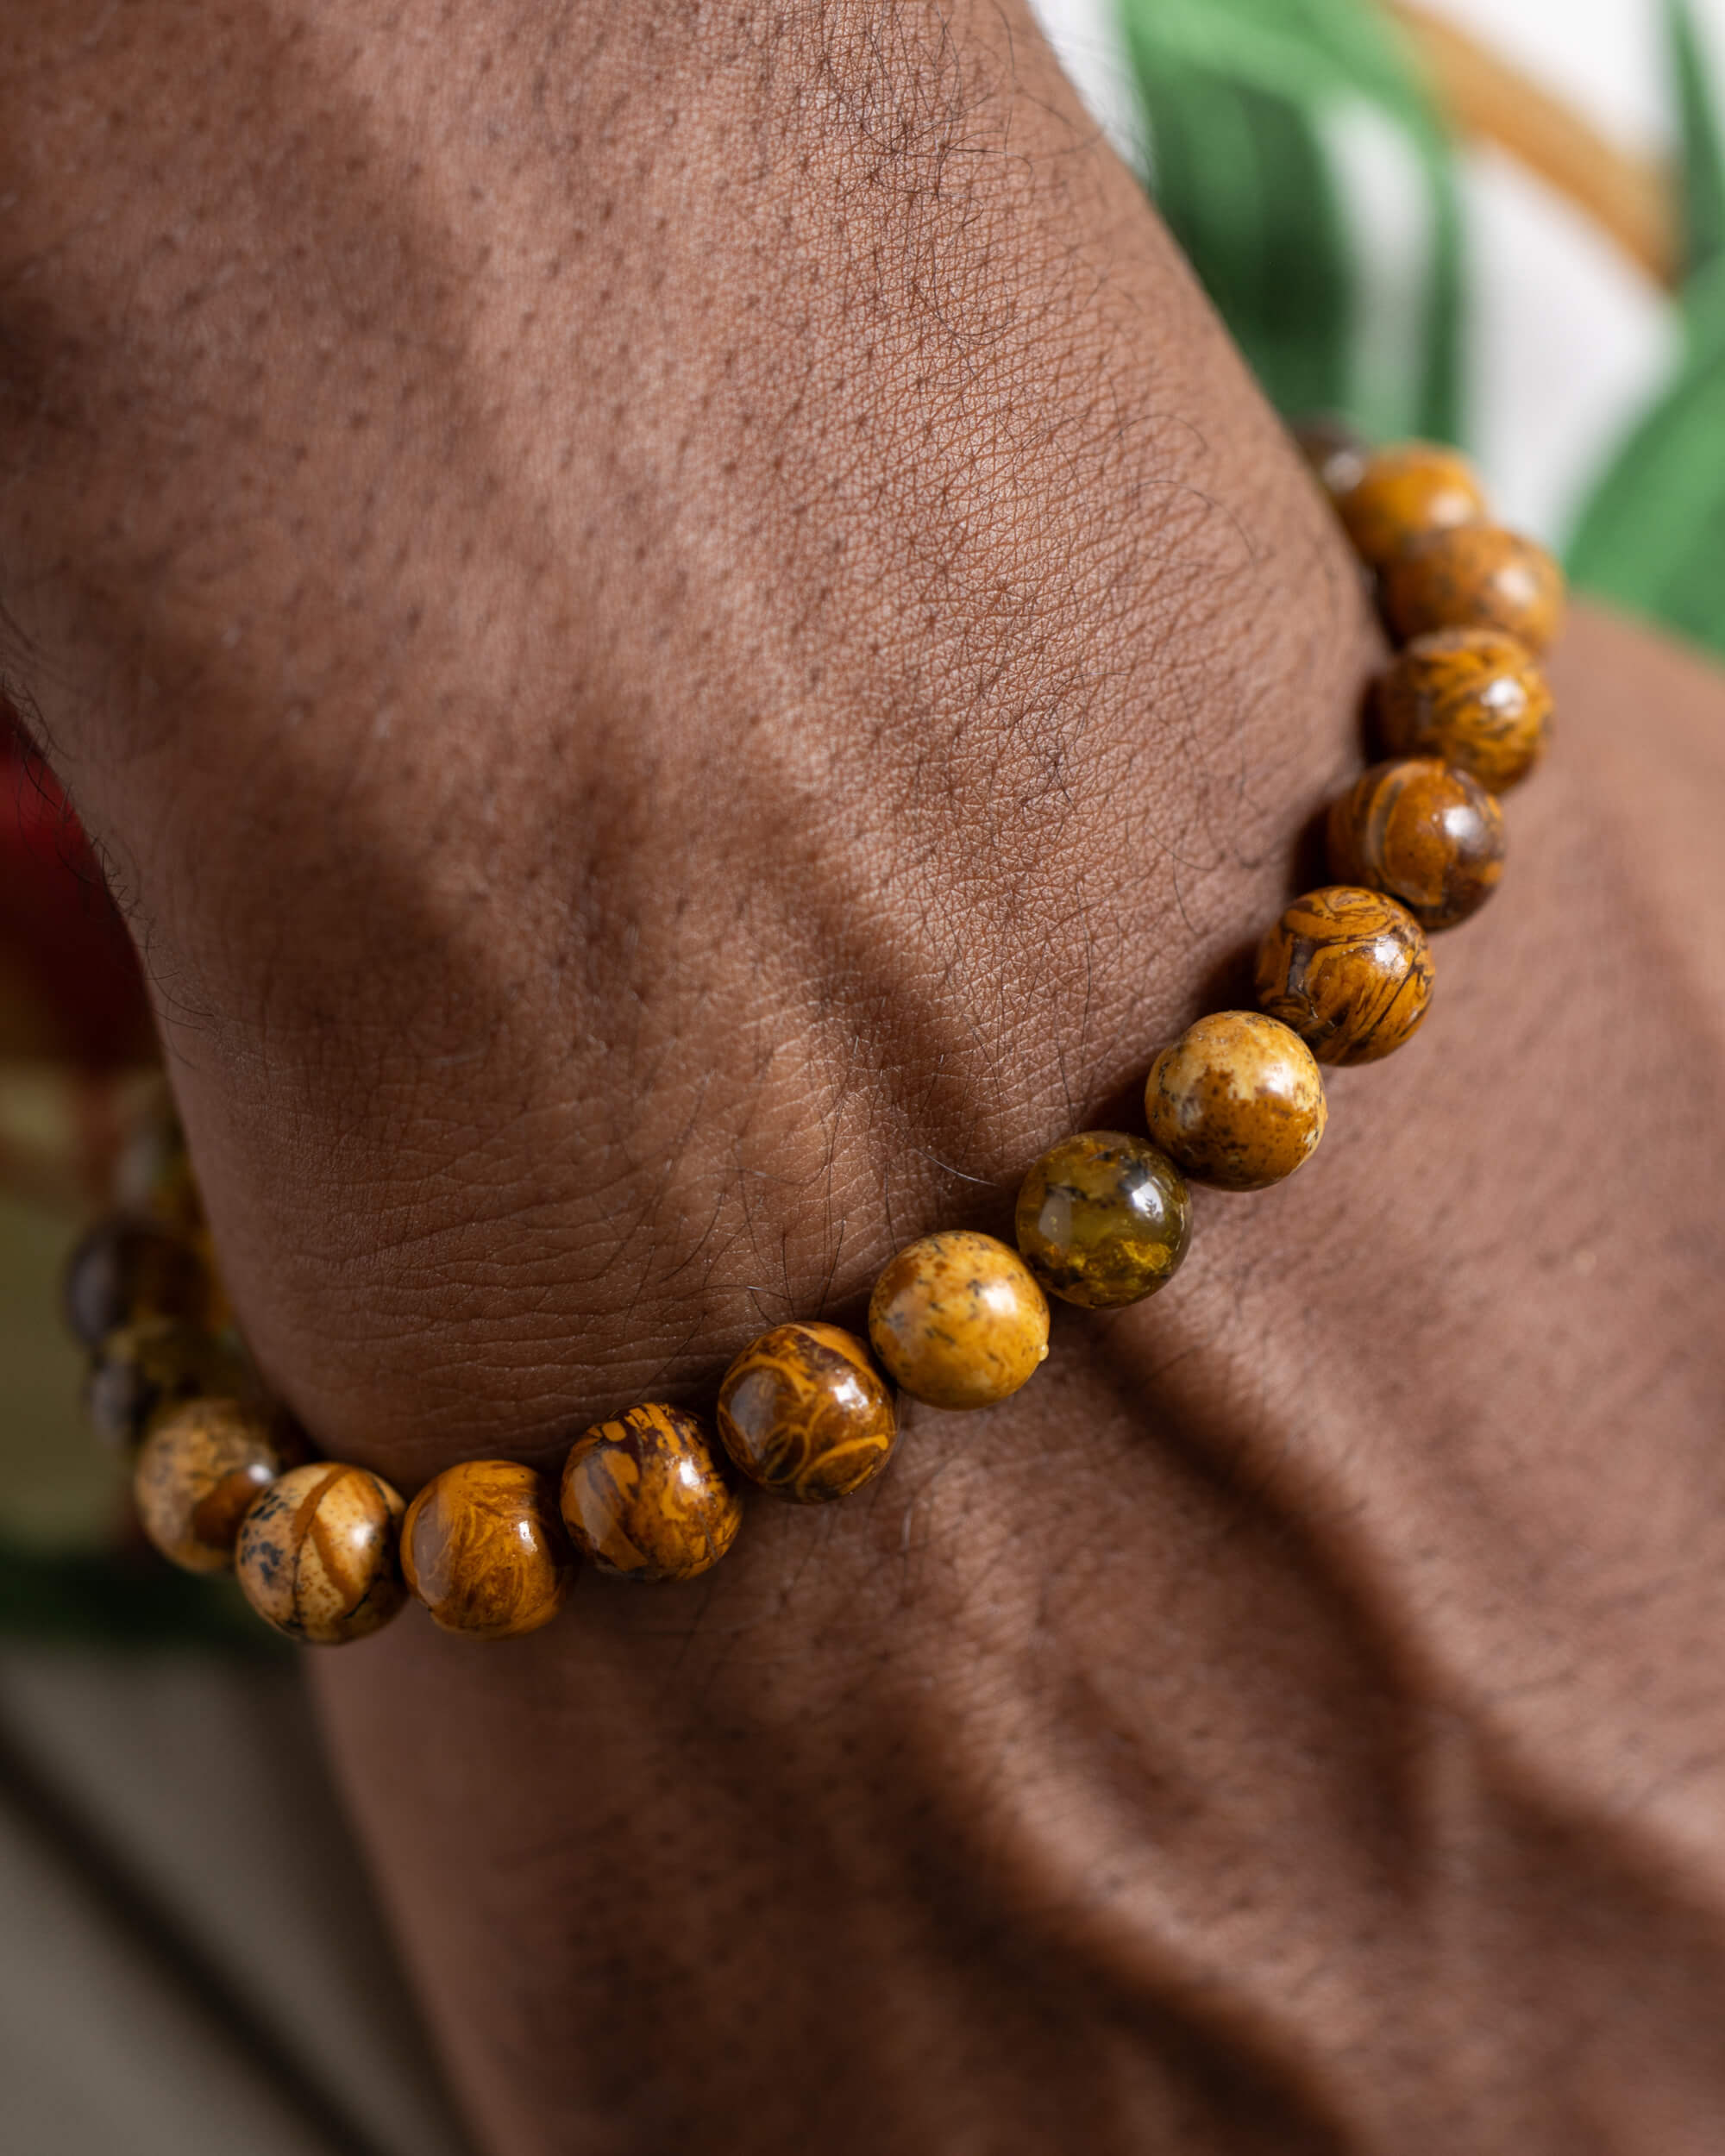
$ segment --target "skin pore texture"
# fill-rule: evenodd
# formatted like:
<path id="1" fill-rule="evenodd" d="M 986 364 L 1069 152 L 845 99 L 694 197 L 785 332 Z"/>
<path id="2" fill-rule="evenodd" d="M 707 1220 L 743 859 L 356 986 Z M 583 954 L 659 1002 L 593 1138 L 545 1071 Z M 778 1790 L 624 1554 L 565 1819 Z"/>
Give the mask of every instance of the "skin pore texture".
<path id="1" fill-rule="evenodd" d="M 20 0 L 0 18 L 0 570 L 7 676 L 99 843 L 137 934 L 235 1303 L 264 1367 L 328 1451 L 416 1488 L 452 1460 L 505 1453 L 552 1468 L 582 1426 L 637 1400 L 706 1401 L 738 1346 L 792 1316 L 855 1323 L 890 1250 L 938 1225 L 1007 1232 L 1024 1168 L 1067 1131 L 1125 1126 L 1153 1052 L 1201 1010 L 1246 1002 L 1255 938 L 1313 872 L 1311 819 L 1360 767 L 1360 693 L 1382 651 L 1348 551 L 1132 180 L 1097 139 L 1019 7 L 315 1 Z M 313 1669 L 336 1764 L 454 2080 L 495 2156 L 703 2152 L 1703 2156 L 1725 2115 L 1725 1488 L 1718 1294 L 1725 688 L 1697 659 L 1584 613 L 1555 656 L 1559 743 L 1509 816 L 1504 891 L 1437 954 L 1438 995 L 1421 1035 L 1383 1067 L 1333 1073 L 1324 1146 L 1293 1181 L 1255 1198 L 1201 1193 L 1185 1271 L 1140 1309 L 1057 1315 L 1050 1362 L 1008 1406 L 969 1418 L 913 1408 L 894 1467 L 851 1503 L 814 1512 L 752 1498 L 737 1548 L 707 1581 L 650 1590 L 583 1576 L 558 1624 L 496 1650 L 448 1639 L 417 1614 Z"/>

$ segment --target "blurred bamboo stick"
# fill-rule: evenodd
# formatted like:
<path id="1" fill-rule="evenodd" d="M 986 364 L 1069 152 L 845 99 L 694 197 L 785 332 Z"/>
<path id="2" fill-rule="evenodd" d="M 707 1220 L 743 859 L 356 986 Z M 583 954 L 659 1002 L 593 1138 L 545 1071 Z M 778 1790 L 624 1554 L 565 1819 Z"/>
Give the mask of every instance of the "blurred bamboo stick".
<path id="1" fill-rule="evenodd" d="M 1655 281 L 1669 288 L 1679 281 L 1680 252 L 1673 188 L 1664 165 L 1615 147 L 1576 112 L 1465 32 L 1408 0 L 1386 0 L 1387 6 L 1410 39 L 1440 103 L 1462 132 L 1494 143 L 1583 210 Z"/>

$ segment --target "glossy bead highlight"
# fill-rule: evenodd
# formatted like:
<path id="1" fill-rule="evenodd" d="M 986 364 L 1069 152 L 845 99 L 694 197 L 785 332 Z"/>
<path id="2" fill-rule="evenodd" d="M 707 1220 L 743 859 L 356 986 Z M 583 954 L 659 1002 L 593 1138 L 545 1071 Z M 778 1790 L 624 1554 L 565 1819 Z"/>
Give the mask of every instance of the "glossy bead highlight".
<path id="1" fill-rule="evenodd" d="M 1235 1193 L 1264 1189 L 1293 1174 L 1316 1150 L 1327 1125 L 1327 1105 L 1320 1073 L 1308 1048 L 1288 1026 L 1259 1012 L 1235 1011 L 1208 1014 L 1156 1057 L 1145 1085 L 1146 1119 L 1152 1139 L 1189 1177 Z"/>
<path id="2" fill-rule="evenodd" d="M 794 1502 L 812 1504 L 845 1498 L 874 1479 L 888 1464 L 899 1431 L 892 1389 L 874 1365 L 864 1342 L 839 1327 L 810 1320 L 776 1326 L 750 1344 L 732 1363 L 720 1387 L 716 1419 L 718 1433 L 732 1463 L 752 1482 Z"/>
<path id="3" fill-rule="evenodd" d="M 1059 1142 L 1034 1164 L 1020 1189 L 1014 1224 L 1020 1252 L 1044 1289 L 1082 1307 L 1108 1308 L 1131 1305 L 1157 1292 L 1172 1277 L 1188 1250 L 1191 1231 L 1191 1200 L 1183 1177 L 1165 1154 L 1142 1138 L 1112 1131 L 1077 1133 Z"/>
<path id="4" fill-rule="evenodd" d="M 1464 628 L 1435 630 L 1417 637 L 1396 657 L 1377 686 L 1377 710 L 1383 745 L 1396 755 L 1436 756 L 1468 773 L 1490 792 L 1500 795 L 1520 783 L 1542 758 L 1549 736 L 1552 698 L 1542 671 L 1523 644 L 1499 630 Z"/>
<path id="5" fill-rule="evenodd" d="M 197 1399 L 171 1409 L 159 1418 L 139 1453 L 132 1488 L 140 1522 L 154 1548 L 179 1567 L 196 1573 L 224 1570 L 233 1564 L 235 1540 L 244 1514 L 281 1471 L 265 1417 L 232 1400 Z"/>
<path id="6" fill-rule="evenodd" d="M 1502 814 L 1495 798 L 1468 774 L 1434 758 L 1386 761 L 1372 767 L 1332 806 L 1327 824 L 1329 868 L 1339 883 L 1371 887 L 1399 899 L 1428 932 L 1455 926 L 1475 913 L 1495 892 L 1502 874 L 1506 840 Z"/>
<path id="7" fill-rule="evenodd" d="M 536 1470 L 511 1460 L 485 1460 L 458 1463 L 423 1487 L 408 1506 L 401 1532 L 401 1563 L 407 1587 L 442 1629 L 476 1640 L 492 1641 L 524 1636 L 552 1621 L 563 1604 L 574 1569 L 574 1556 L 555 1502 Z"/>
<path id="8" fill-rule="evenodd" d="M 932 1233 L 903 1248 L 888 1262 L 875 1282 L 869 1306 L 869 1333 L 875 1352 L 896 1382 L 913 1397 L 938 1408 L 964 1411 L 993 1405 L 1020 1389 L 1048 1356 L 1049 1310 L 1040 1287 L 1019 1254 L 993 1237 L 970 1230 Z"/>
<path id="9" fill-rule="evenodd" d="M 1370 567 L 1382 571 L 1411 542 L 1436 532 L 1480 522 L 1488 512 L 1482 484 L 1467 460 L 1452 449 L 1430 442 L 1411 442 L 1383 448 L 1368 458 L 1356 484 L 1337 498 L 1337 511 L 1358 555 Z"/>
<path id="10" fill-rule="evenodd" d="M 560 1495 L 561 1516 L 576 1550 L 607 1575 L 644 1581 L 675 1581 L 697 1577 L 721 1560 L 734 1542 L 742 1521 L 741 1500 L 728 1477 L 718 1443 L 699 1417 L 676 1407 L 651 1402 L 592 1426 L 574 1445 L 563 1469 Z"/>
<path id="11" fill-rule="evenodd" d="M 1296 1031 L 1320 1062 L 1346 1066 L 1380 1060 L 1412 1037 L 1429 1006 L 1433 975 L 1424 932 L 1406 908 L 1382 893 L 1360 887 L 1332 886 L 1308 893 L 1287 908 L 1259 946 L 1255 981 L 1264 1010 Z"/>
<path id="12" fill-rule="evenodd" d="M 407 1597 L 398 1551 L 404 1501 L 390 1484 L 368 1470 L 339 1463 L 316 1462 L 284 1473 L 248 1509 L 240 1527 L 234 1563 L 239 1583 L 253 1608 L 277 1630 L 304 1645 L 346 1645 L 374 1633 L 398 1614 Z"/>
<path id="13" fill-rule="evenodd" d="M 1490 629 L 1511 636 L 1536 656 L 1552 643 L 1562 623 L 1565 600 L 1564 574 L 1550 554 L 1537 543 L 1496 526 L 1480 524 L 1436 532 L 1411 542 L 1385 567 L 1383 606 L 1393 630 L 1403 641 L 1450 628 Z"/>

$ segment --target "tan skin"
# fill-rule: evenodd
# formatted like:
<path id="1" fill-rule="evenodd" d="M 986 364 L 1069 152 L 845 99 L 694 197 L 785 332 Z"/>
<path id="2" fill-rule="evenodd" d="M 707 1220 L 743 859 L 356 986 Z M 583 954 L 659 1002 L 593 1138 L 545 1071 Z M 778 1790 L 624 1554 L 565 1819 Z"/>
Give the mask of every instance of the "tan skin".
<path id="1" fill-rule="evenodd" d="M 267 1368 L 329 1449 L 414 1487 L 454 1458 L 506 1451 L 549 1464 L 582 1424 L 639 1397 L 701 1398 L 751 1333 L 794 1314 L 852 1319 L 894 1244 L 939 1223 L 1007 1230 L 1018 1175 L 1060 1133 L 1125 1119 L 1153 1050 L 1198 1009 L 1240 996 L 1239 958 L 1300 877 L 1302 828 L 1358 764 L 1358 698 L 1379 651 L 1343 543 L 1130 179 L 1096 141 L 1019 9 L 593 6 L 39 2 L 1 28 L 0 471 L 9 662 L 131 906 L 236 1302 Z M 416 1615 L 315 1669 L 336 1758 L 451 2070 L 491 2152 L 1360 2152 L 1701 2156 L 1725 2115 L 1725 1475 L 1716 1301 L 1725 693 L 1713 673 L 1635 630 L 1584 617 L 1556 656 L 1560 743 L 1511 812 L 1504 892 L 1439 953 L 1433 1017 L 1391 1062 L 1335 1076 L 1321 1153 L 1278 1191 L 1204 1200 L 1181 1279 L 1141 1310 L 1059 1319 L 1049 1364 L 1010 1407 L 965 1419 L 915 1411 L 894 1470 L 849 1507 L 750 1507 L 739 1546 L 708 1583 L 649 1591 L 584 1577 L 559 1624 L 506 1648 L 466 1646 Z"/>

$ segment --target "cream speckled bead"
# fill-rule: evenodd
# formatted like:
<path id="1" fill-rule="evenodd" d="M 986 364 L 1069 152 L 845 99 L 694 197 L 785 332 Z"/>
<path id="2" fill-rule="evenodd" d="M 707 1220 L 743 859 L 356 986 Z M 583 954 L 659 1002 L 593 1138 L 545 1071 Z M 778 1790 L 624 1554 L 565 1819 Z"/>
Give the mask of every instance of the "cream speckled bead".
<path id="1" fill-rule="evenodd" d="M 991 1236 L 969 1230 L 933 1233 L 903 1248 L 890 1260 L 875 1283 L 869 1307 L 869 1334 L 877 1357 L 904 1391 L 935 1407 L 962 1411 L 988 1406 L 1008 1397 L 1027 1382 L 1048 1355 L 1049 1309 L 1041 1288 L 1019 1253 Z"/>
<path id="2" fill-rule="evenodd" d="M 1295 1172 L 1317 1148 L 1327 1125 L 1327 1106 L 1320 1073 L 1307 1045 L 1286 1025 L 1259 1012 L 1229 1011 L 1202 1017 L 1154 1061 L 1146 1083 L 1145 1108 L 1151 1140 L 1189 1176 L 1223 1189 L 1245 1191 L 1265 1188 Z"/>
<path id="3" fill-rule="evenodd" d="M 317 1461 L 287 1472 L 254 1502 L 242 1523 L 234 1561 L 240 1584 L 254 1610 L 276 1629 L 304 1644 L 335 1645 L 357 1640 L 378 1630 L 398 1612 L 407 1595 L 398 1552 L 404 1500 L 384 1479 L 358 1467 Z"/>
<path id="4" fill-rule="evenodd" d="M 155 1549 L 178 1566 L 197 1573 L 226 1569 L 232 1563 L 235 1539 L 245 1512 L 279 1473 L 280 1463 L 263 1417 L 235 1400 L 197 1398 L 169 1410 L 156 1420 L 140 1452 L 134 1475 L 134 1496 L 141 1524 Z"/>

